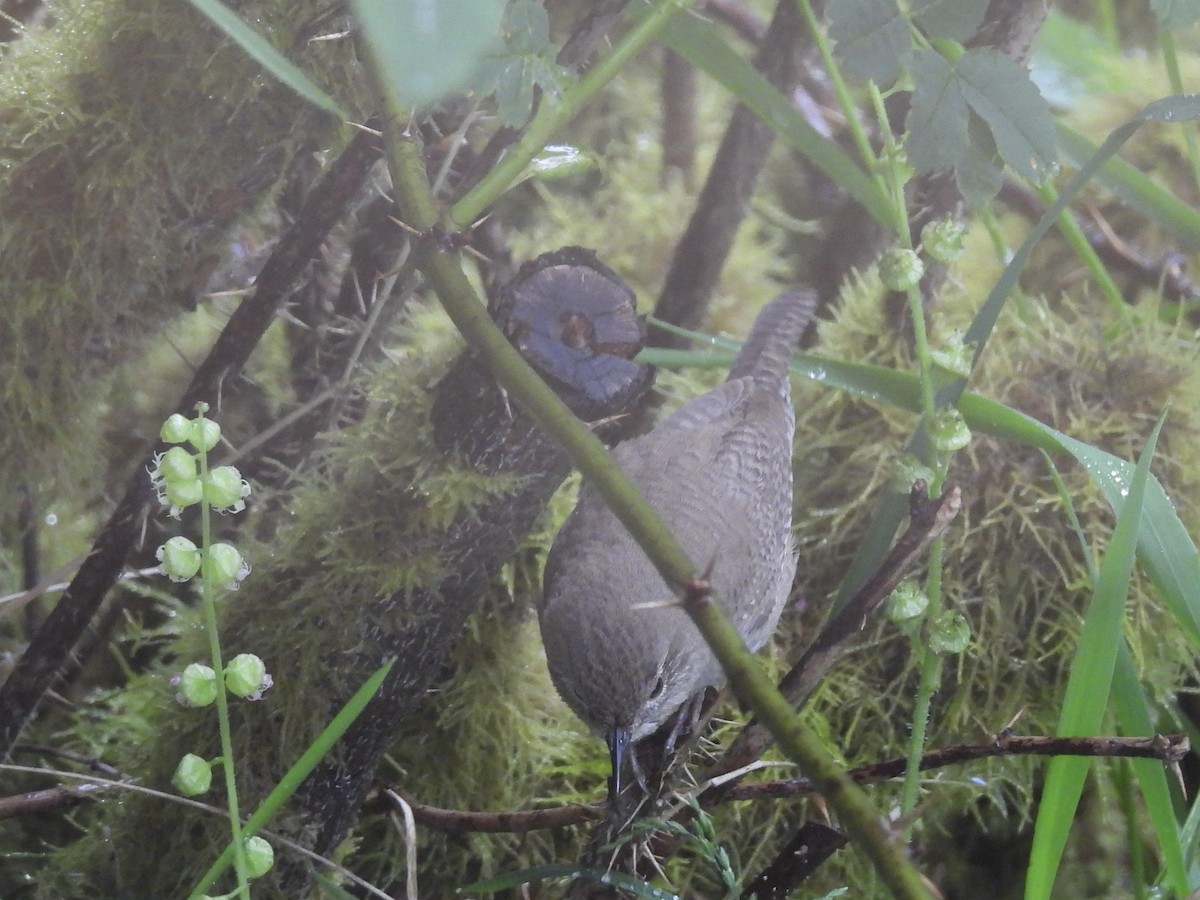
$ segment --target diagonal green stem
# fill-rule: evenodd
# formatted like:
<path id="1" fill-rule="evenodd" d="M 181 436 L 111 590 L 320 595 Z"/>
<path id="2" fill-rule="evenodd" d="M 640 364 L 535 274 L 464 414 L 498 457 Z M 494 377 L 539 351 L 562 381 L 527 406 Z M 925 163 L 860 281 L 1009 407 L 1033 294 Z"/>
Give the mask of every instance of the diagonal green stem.
<path id="1" fill-rule="evenodd" d="M 930 896 L 920 877 L 886 829 L 879 813 L 823 745 L 800 725 L 798 718 L 721 610 L 704 591 L 695 591 L 697 569 L 653 509 L 621 472 L 600 442 L 573 414 L 531 368 L 494 325 L 463 271 L 459 255 L 442 250 L 430 236 L 439 228 L 467 227 L 515 180 L 554 132 L 574 115 L 677 11 L 687 5 L 686 0 L 662 0 L 616 44 L 615 49 L 557 102 L 542 107 L 509 155 L 443 218 L 432 193 L 415 136 L 391 116 L 383 128 L 399 218 L 423 236 L 414 242 L 417 265 L 428 279 L 453 322 L 505 390 L 563 448 L 647 554 L 667 583 L 689 598 L 685 606 L 726 671 L 737 698 L 760 717 L 784 751 L 821 785 L 827 798 L 896 896 L 916 900 Z"/>
<path id="2" fill-rule="evenodd" d="M 728 675 L 734 693 L 770 730 L 783 750 L 816 781 L 854 839 L 862 847 L 897 898 L 928 898 L 925 886 L 861 788 L 854 784 L 821 742 L 804 729 L 797 716 L 717 604 L 705 592 L 693 590 L 697 569 L 650 505 L 621 472 L 597 438 L 581 424 L 496 328 L 468 282 L 457 256 L 440 250 L 432 240 L 417 241 L 417 264 L 431 282 L 449 316 L 505 389 L 562 447 L 646 552 L 666 581 L 690 599 L 685 606 Z M 421 152 L 411 137 L 392 126 L 386 136 L 396 202 L 402 219 L 421 232 L 438 224 L 437 208 L 423 169 Z"/>

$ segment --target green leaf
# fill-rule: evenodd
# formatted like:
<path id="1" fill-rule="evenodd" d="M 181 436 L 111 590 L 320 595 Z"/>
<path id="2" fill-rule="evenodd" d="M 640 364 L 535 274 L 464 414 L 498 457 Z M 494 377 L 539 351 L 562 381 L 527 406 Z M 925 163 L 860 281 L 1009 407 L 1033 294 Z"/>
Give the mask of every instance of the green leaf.
<path id="1" fill-rule="evenodd" d="M 966 201 L 975 209 L 981 209 L 997 195 L 1003 184 L 1003 168 L 991 133 L 980 118 L 973 113 L 969 115 L 968 130 L 968 146 L 963 158 L 955 168 L 956 182 Z"/>
<path id="2" fill-rule="evenodd" d="M 890 86 L 897 78 L 911 47 L 909 22 L 902 14 L 896 0 L 831 0 L 827 8 L 827 15 L 830 21 L 829 35 L 836 43 L 835 51 L 846 74 L 853 78 L 874 81 L 882 87 Z"/>
<path id="3" fill-rule="evenodd" d="M 1060 736 L 1087 736 L 1097 733 L 1106 711 L 1121 638 L 1121 629 L 1140 527 L 1151 459 L 1166 415 L 1156 425 L 1142 453 L 1118 515 L 1116 527 L 1102 563 L 1073 659 L 1057 731 Z M 1039 806 L 1026 884 L 1026 898 L 1050 898 L 1055 876 L 1091 761 L 1087 758 L 1056 757 L 1051 761 Z"/>
<path id="4" fill-rule="evenodd" d="M 313 83 L 305 74 L 278 51 L 274 46 L 218 0 L 188 0 L 194 7 L 238 44 L 252 58 L 259 63 L 279 81 L 319 108 L 326 110 L 347 122 L 350 118 L 327 93 Z"/>
<path id="5" fill-rule="evenodd" d="M 714 27 L 693 16 L 680 15 L 671 19 L 660 35 L 660 41 L 710 76 L 733 94 L 784 140 L 864 206 L 877 221 L 889 227 L 891 222 L 890 203 L 877 186 L 847 155 L 842 148 L 816 131 L 797 111 L 791 101 L 773 87 L 745 58 L 733 50 Z"/>
<path id="6" fill-rule="evenodd" d="M 563 73 L 554 60 L 556 49 L 549 39 L 549 21 L 544 7 L 536 0 L 513 0 L 506 10 L 502 26 L 504 46 L 482 62 L 481 74 L 476 81 L 477 90 L 482 94 L 495 93 L 497 107 L 496 112 L 502 124 L 515 128 L 524 124 L 531 112 L 535 89 L 540 89 L 546 95 L 557 96 L 563 87 Z"/>
<path id="7" fill-rule="evenodd" d="M 546 53 L 551 46 L 550 37 L 549 17 L 543 4 L 537 0 L 511 0 L 505 12 L 502 26 L 505 44 L 509 51 L 538 55 Z"/>
<path id="8" fill-rule="evenodd" d="M 953 68 L 947 59 L 934 50 L 925 49 L 916 52 L 908 66 L 915 85 L 906 122 L 905 144 L 910 162 L 918 172 L 928 172 L 954 167 L 961 162 L 967 151 L 968 108 Z"/>
<path id="9" fill-rule="evenodd" d="M 531 176 L 544 181 L 554 181 L 575 177 L 579 175 L 599 171 L 600 165 L 598 157 L 593 153 L 571 145 L 548 145 L 532 159 L 529 167 Z"/>
<path id="10" fill-rule="evenodd" d="M 957 61 L 955 69 L 962 83 L 962 91 L 967 103 L 988 125 L 1001 155 L 1008 165 L 1025 177 L 1035 182 L 1041 182 L 1053 172 L 1057 163 L 1057 144 L 1054 123 L 1047 104 L 1025 71 L 1014 61 L 990 48 L 968 49 Z"/>
<path id="11" fill-rule="evenodd" d="M 1164 858 L 1167 878 L 1177 896 L 1186 896 L 1190 888 L 1183 850 L 1183 838 L 1176 816 L 1163 764 L 1153 759 L 1129 759 L 1128 763 L 1139 784 L 1148 814 L 1157 836 L 1159 852 Z M 1149 701 L 1141 689 L 1126 639 L 1119 643 L 1112 690 L 1113 706 L 1121 735 L 1150 735 L 1158 733 Z M 1054 480 L 1065 511 L 1080 543 L 1081 552 L 1093 587 L 1100 579 L 1093 562 L 1090 544 L 1074 508 L 1071 495 L 1048 454 L 1043 451 L 1043 455 Z M 1153 508 L 1153 486 L 1151 486 L 1143 512 L 1143 521 L 1154 518 L 1156 514 Z"/>
<path id="12" fill-rule="evenodd" d="M 911 5 L 913 19 L 930 38 L 943 38 L 958 41 L 965 41 L 977 31 L 985 16 L 989 0 L 916 0 Z"/>
<path id="13" fill-rule="evenodd" d="M 1159 27 L 1163 29 L 1173 29 L 1188 25 L 1200 18 L 1200 0 L 1151 0 L 1150 5 L 1158 20 Z"/>
<path id="14" fill-rule="evenodd" d="M 501 27 L 504 5 L 503 0 L 351 0 L 351 5 L 390 98 L 403 110 L 425 107 L 452 92 L 466 88 L 481 69 L 485 58 L 501 46 Z"/>

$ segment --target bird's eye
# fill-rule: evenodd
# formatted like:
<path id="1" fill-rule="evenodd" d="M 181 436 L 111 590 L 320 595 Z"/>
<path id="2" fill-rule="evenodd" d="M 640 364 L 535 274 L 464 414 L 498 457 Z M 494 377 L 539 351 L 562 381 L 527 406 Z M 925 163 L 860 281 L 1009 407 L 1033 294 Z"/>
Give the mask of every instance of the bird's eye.
<path id="1" fill-rule="evenodd" d="M 664 679 L 660 676 L 656 681 L 650 695 L 651 700 L 657 699 L 663 692 L 665 685 Z"/>

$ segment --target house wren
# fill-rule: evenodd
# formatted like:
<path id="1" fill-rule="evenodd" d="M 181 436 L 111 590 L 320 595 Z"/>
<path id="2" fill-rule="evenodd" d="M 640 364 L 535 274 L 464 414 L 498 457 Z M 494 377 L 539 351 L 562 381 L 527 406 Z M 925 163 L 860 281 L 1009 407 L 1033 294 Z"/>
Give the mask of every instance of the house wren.
<path id="1" fill-rule="evenodd" d="M 791 534 L 793 413 L 788 362 L 817 302 L 813 292 L 796 290 L 784 293 L 762 309 L 724 384 L 678 408 L 648 433 L 616 446 L 612 457 L 652 505 L 696 565 L 707 571 L 714 595 L 751 649 L 758 650 L 772 634 L 792 584 L 797 559 Z M 547 558 L 539 620 L 552 680 L 563 699 L 590 727 L 606 736 L 613 762 L 614 792 L 619 788 L 628 745 L 651 734 L 691 697 L 724 680 L 723 671 L 702 637 L 650 560 L 595 491 L 584 483 L 576 507 L 564 523 Z"/>

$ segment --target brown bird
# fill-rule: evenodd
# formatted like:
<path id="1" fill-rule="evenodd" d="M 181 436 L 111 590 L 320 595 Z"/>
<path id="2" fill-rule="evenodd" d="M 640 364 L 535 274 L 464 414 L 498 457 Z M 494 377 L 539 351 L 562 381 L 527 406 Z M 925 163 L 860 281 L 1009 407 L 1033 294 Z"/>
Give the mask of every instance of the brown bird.
<path id="1" fill-rule="evenodd" d="M 797 562 L 791 533 L 793 413 L 788 361 L 815 308 L 816 296 L 811 291 L 793 290 L 780 295 L 762 310 L 723 384 L 679 408 L 646 434 L 615 447 L 612 457 L 658 512 L 696 566 L 708 569 L 713 593 L 750 648 L 757 651 L 772 634 L 790 590 Z M 621 773 L 630 743 L 650 735 L 690 698 L 725 680 L 720 665 L 660 574 L 597 492 L 584 483 L 576 507 L 564 523 L 547 558 L 539 620 L 552 680 L 563 699 L 592 729 L 606 736 L 613 764 L 614 794 L 620 789 Z"/>

